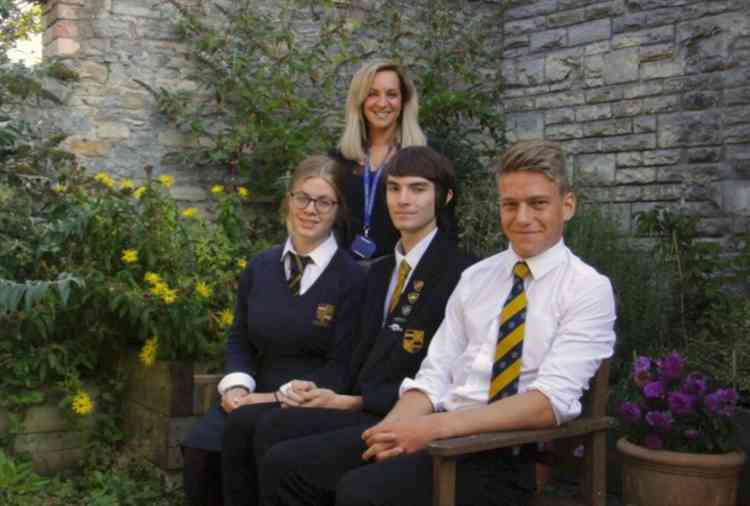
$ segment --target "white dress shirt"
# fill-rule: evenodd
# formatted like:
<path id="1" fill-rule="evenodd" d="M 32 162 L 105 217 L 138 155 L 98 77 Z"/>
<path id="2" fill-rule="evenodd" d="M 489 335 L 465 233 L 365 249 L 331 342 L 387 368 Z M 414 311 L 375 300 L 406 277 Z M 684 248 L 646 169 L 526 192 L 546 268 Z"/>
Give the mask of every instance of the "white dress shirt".
<path id="1" fill-rule="evenodd" d="M 304 294 L 315 282 L 320 276 L 329 264 L 336 252 L 338 248 L 337 242 L 332 232 L 327 239 L 313 250 L 307 254 L 312 260 L 305 268 L 300 283 L 300 295 Z M 252 393 L 255 389 L 256 384 L 253 377 L 247 373 L 239 372 L 224 375 L 217 388 L 221 396 L 229 389 L 235 387 L 243 387 Z M 290 252 L 298 254 L 295 250 L 292 243 L 291 238 L 287 238 L 285 245 L 279 260 L 284 263 L 284 269 L 287 280 L 290 274 L 290 258 L 288 254 Z"/>
<path id="2" fill-rule="evenodd" d="M 520 378 L 518 393 L 537 389 L 550 400 L 558 424 L 576 418 L 581 412 L 580 399 L 602 360 L 612 356 L 615 339 L 613 328 L 616 316 L 613 292 L 609 280 L 574 255 L 562 241 L 538 256 L 526 259 L 531 275 L 525 279 L 527 306 Z M 510 248 L 466 269 L 447 304 L 445 318 L 432 340 L 427 355 L 414 379 L 407 378 L 401 385 L 400 394 L 412 389 L 420 390 L 427 395 L 436 410 L 459 410 L 487 404 L 494 356 L 499 330 L 499 315 L 513 284 L 512 268 L 520 258 Z"/>
<path id="3" fill-rule="evenodd" d="M 399 270 L 402 260 L 405 260 L 411 268 L 404 282 L 402 289 L 402 294 L 416 268 L 416 267 L 437 233 L 438 228 L 436 227 L 411 249 L 408 254 L 404 254 L 400 239 L 395 247 L 395 267 L 392 274 L 384 303 L 383 314 L 383 321 L 386 321 L 388 314 L 388 309 L 392 295 L 397 284 Z"/>

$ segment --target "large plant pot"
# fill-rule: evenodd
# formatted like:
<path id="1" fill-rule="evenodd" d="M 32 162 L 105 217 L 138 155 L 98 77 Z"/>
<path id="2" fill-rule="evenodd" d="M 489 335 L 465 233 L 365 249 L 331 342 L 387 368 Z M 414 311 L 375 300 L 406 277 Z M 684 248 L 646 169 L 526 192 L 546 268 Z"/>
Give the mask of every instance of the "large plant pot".
<path id="1" fill-rule="evenodd" d="M 628 442 L 624 437 L 617 442 L 617 447 L 622 457 L 622 471 L 623 505 L 628 506 L 734 506 L 736 502 L 739 473 L 745 460 L 745 452 L 739 451 L 722 454 L 696 454 L 648 449 Z"/>

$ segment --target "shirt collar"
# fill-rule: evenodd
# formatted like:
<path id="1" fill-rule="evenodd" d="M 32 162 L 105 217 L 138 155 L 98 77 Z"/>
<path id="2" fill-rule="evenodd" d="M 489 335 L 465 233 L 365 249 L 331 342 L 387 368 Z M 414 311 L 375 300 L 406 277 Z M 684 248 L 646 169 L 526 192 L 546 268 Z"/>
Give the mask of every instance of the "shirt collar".
<path id="1" fill-rule="evenodd" d="M 563 261 L 566 249 L 563 238 L 561 238 L 555 245 L 538 255 L 524 259 L 518 256 L 511 247 L 507 248 L 510 253 L 508 262 L 504 269 L 507 275 L 510 276 L 514 267 L 517 262 L 524 261 L 528 266 L 533 279 L 540 279 Z"/>
<path id="2" fill-rule="evenodd" d="M 406 259 L 407 262 L 412 270 L 416 268 L 422 257 L 426 251 L 435 235 L 437 234 L 438 228 L 436 227 L 413 247 L 408 254 L 404 255 L 402 251 L 401 240 L 398 241 L 395 248 L 395 254 L 396 266 L 400 265 L 402 260 Z"/>
<path id="3" fill-rule="evenodd" d="M 324 241 L 313 250 L 306 255 L 311 258 L 311 259 L 315 265 L 320 266 L 327 265 L 330 261 L 336 252 L 338 247 L 337 242 L 333 233 L 331 233 L 325 241 Z M 280 261 L 284 261 L 288 253 L 298 254 L 294 248 L 290 237 L 288 237 L 281 255 Z"/>

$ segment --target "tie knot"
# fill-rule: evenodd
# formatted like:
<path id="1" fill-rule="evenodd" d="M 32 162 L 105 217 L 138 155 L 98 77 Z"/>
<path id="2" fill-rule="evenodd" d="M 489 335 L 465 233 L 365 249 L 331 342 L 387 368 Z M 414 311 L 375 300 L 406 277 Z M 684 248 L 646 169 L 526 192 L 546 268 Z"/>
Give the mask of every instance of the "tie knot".
<path id="1" fill-rule="evenodd" d="M 307 265 L 312 262 L 311 257 L 304 255 L 298 255 L 292 252 L 289 252 L 292 262 L 296 263 L 300 267 L 303 269 Z"/>
<path id="2" fill-rule="evenodd" d="M 410 265 L 408 263 L 406 260 L 402 260 L 400 264 L 399 271 L 399 277 L 404 277 L 408 275 L 411 269 Z"/>
<path id="3" fill-rule="evenodd" d="M 528 275 L 530 271 L 528 265 L 524 262 L 517 262 L 513 269 L 513 274 L 521 279 L 525 279 Z"/>

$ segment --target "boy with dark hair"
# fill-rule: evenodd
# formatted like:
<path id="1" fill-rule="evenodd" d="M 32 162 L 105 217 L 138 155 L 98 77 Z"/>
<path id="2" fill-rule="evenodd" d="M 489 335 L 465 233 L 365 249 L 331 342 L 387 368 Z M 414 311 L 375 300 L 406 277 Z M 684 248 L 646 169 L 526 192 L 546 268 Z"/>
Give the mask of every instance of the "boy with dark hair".
<path id="1" fill-rule="evenodd" d="M 317 457 L 326 454 L 331 460 L 313 469 L 316 474 L 311 480 L 320 485 L 319 493 L 321 498 L 331 491 L 339 476 L 359 462 L 362 431 L 379 422 L 398 400 L 398 388 L 404 378 L 414 374 L 425 355 L 430 340 L 444 316 L 445 305 L 462 272 L 474 260 L 460 255 L 453 240 L 445 237 L 437 222 L 439 211 L 451 202 L 455 194 L 455 176 L 451 162 L 428 147 L 407 147 L 397 152 L 385 168 L 386 199 L 390 216 L 401 237 L 393 254 L 374 261 L 368 273 L 359 324 L 355 327 L 357 347 L 350 356 L 342 356 L 339 362 L 338 374 L 316 384 L 302 380 L 291 381 L 280 388 L 276 395 L 288 407 L 265 413 L 252 428 L 239 411 L 228 418 L 223 447 L 224 496 L 227 506 L 255 504 L 259 471 L 261 493 L 267 483 L 273 491 L 280 476 L 265 472 L 264 454 L 273 446 L 277 454 L 294 459 L 296 442 L 286 446 L 287 439 L 302 438 L 307 439 Z M 307 499 L 314 501 L 319 492 L 311 492 Z"/>

